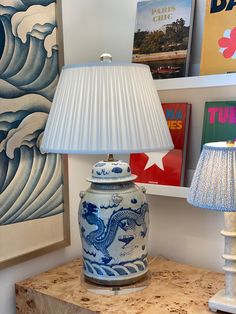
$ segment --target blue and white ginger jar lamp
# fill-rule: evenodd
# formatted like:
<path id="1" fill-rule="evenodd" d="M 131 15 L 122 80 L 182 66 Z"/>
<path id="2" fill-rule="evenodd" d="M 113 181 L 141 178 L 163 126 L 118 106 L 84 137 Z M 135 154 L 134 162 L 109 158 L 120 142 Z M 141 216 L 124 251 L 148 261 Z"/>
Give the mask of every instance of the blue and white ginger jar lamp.
<path id="1" fill-rule="evenodd" d="M 162 107 L 148 66 L 144 65 L 125 62 L 111 62 L 111 56 L 106 54 L 101 57 L 102 62 L 76 65 L 70 65 L 63 67 L 47 122 L 41 147 L 41 151 L 68 154 L 126 154 L 138 152 L 164 151 L 173 148 L 173 144 Z M 84 274 L 89 280 L 104 284 L 114 285 L 130 283 L 141 279 L 147 271 L 148 206 L 143 190 L 134 185 L 133 181 L 135 177 L 131 175 L 128 164 L 112 160 L 107 162 L 99 162 L 92 169 L 91 185 L 87 192 L 81 192 L 81 200 L 79 217 L 84 259 Z"/>
<path id="2" fill-rule="evenodd" d="M 148 206 L 145 195 L 145 189 L 140 188 L 132 182 L 137 176 L 131 175 L 130 168 L 127 163 L 120 161 L 115 161 L 107 162 L 101 161 L 94 165 L 92 171 L 92 175 L 88 180 L 91 184 L 88 190 L 80 193 L 81 199 L 79 210 L 79 223 L 82 242 L 84 263 L 84 275 L 92 282 L 108 285 L 121 285 L 134 282 L 142 278 L 147 273 L 147 253 L 148 235 L 149 217 Z"/>

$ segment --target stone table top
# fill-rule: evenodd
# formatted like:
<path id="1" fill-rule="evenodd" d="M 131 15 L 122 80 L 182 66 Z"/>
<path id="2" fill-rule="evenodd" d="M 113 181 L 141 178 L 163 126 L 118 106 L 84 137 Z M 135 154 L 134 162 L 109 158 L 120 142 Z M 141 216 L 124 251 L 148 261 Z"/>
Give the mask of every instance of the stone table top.
<path id="1" fill-rule="evenodd" d="M 211 296 L 224 287 L 224 274 L 218 273 L 174 262 L 160 257 L 149 258 L 149 266 L 150 274 L 149 278 L 142 282 L 123 289 L 98 287 L 85 282 L 82 273 L 82 260 L 78 259 L 69 263 L 50 270 L 27 280 L 16 283 L 16 308 L 18 314 L 22 313 L 27 314 L 35 313 L 56 314 L 77 313 L 88 314 L 92 313 L 125 314 L 207 314 L 211 313 L 208 308 L 207 302 Z"/>

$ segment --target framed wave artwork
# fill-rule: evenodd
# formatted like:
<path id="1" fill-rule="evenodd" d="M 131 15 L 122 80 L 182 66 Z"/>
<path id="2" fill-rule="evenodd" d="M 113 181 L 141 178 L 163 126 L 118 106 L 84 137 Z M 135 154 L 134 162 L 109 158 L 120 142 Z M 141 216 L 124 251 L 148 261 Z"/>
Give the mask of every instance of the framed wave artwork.
<path id="1" fill-rule="evenodd" d="M 40 145 L 58 78 L 62 53 L 62 42 L 59 37 L 62 32 L 58 30 L 61 18 L 60 2 L 53 0 L 0 0 L 0 269 L 70 244 L 67 171 L 67 159 L 55 154 L 41 154 Z"/>

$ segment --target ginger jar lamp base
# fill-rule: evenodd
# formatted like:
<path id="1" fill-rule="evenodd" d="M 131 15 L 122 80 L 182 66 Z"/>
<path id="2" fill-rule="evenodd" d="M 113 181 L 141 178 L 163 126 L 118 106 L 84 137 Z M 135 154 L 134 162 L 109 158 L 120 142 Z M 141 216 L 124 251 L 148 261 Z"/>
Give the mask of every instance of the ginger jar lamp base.
<path id="1" fill-rule="evenodd" d="M 80 193 L 81 200 L 79 208 L 79 225 L 83 250 L 84 270 L 85 279 L 97 284 L 112 286 L 119 286 L 132 284 L 144 278 L 148 270 L 147 255 L 147 244 L 149 221 L 149 212 L 144 189 L 136 186 L 133 181 L 136 177 L 131 174 L 129 165 L 122 161 L 111 161 L 101 161 L 94 165 L 92 171 L 92 175 L 88 180 L 91 184 L 87 191 Z"/>

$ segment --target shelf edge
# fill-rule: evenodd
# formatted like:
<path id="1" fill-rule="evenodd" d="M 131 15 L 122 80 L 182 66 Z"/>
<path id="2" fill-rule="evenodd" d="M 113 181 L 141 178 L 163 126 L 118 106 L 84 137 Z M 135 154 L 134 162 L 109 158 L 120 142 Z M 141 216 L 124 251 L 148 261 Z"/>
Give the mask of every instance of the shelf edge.
<path id="1" fill-rule="evenodd" d="M 145 187 L 147 191 L 146 194 L 151 195 L 156 195 L 173 197 L 182 198 L 187 198 L 188 193 L 190 188 L 186 187 L 173 186 L 161 185 L 153 184 L 135 183 L 139 186 L 143 186 Z"/>
<path id="2" fill-rule="evenodd" d="M 219 87 L 231 86 L 235 85 L 236 87 L 236 73 L 230 73 L 226 74 L 222 74 L 210 75 L 200 76 L 186 77 L 176 78 L 166 79 L 154 80 L 154 83 L 158 91 L 165 90 L 186 89 L 200 88 Z"/>

